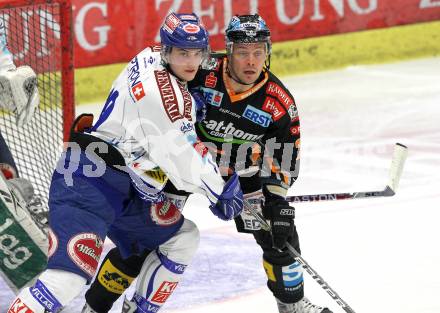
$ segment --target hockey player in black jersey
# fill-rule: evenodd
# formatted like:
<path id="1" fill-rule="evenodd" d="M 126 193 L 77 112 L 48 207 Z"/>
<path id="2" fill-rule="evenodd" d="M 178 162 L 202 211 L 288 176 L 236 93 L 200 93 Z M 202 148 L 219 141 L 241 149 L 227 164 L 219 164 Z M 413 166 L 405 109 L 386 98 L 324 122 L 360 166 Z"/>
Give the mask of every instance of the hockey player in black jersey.
<path id="1" fill-rule="evenodd" d="M 330 309 L 317 306 L 304 297 L 304 286 L 302 268 L 286 250 L 286 242 L 290 243 L 296 250 L 300 251 L 298 236 L 294 222 L 294 210 L 285 199 L 288 189 L 295 181 L 298 175 L 300 139 L 300 126 L 298 112 L 293 96 L 276 76 L 269 71 L 271 50 L 270 32 L 262 18 L 256 14 L 236 16 L 232 18 L 226 30 L 226 55 L 213 56 L 210 63 L 198 72 L 195 79 L 189 83 L 195 99 L 203 97 L 199 112 L 203 119 L 196 125 L 199 138 L 215 156 L 220 169 L 227 173 L 238 172 L 245 199 L 271 221 L 272 233 L 265 232 L 249 212 L 243 211 L 240 217 L 235 219 L 238 231 L 252 233 L 263 251 L 263 264 L 268 278 L 267 285 L 274 296 L 280 313 L 331 313 Z M 112 292 L 101 282 L 100 275 L 106 274 L 99 270 L 97 278 L 86 294 L 87 304 L 82 312 L 107 312 L 113 303 L 122 293 L 121 289 L 117 292 Z M 138 274 L 140 269 L 135 264 L 143 264 L 134 258 L 123 260 L 115 247 L 108 255 L 105 262 L 125 273 L 130 280 Z M 176 190 L 171 185 L 167 185 L 167 196 L 174 197 L 182 207 L 187 195 Z"/>

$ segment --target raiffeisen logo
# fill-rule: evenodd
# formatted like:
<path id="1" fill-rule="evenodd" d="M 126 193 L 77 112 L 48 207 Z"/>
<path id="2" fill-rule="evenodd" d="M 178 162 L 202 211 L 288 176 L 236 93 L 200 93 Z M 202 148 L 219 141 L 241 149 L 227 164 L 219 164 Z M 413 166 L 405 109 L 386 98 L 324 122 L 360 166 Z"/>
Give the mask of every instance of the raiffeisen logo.
<path id="1" fill-rule="evenodd" d="M 235 139 L 246 141 L 250 141 L 254 142 L 262 138 L 264 136 L 245 132 L 241 129 L 237 129 L 232 122 L 226 125 L 225 126 L 223 121 L 217 122 L 214 120 L 205 121 L 203 123 L 209 135 L 215 137 L 224 139 L 220 141 L 228 141 L 226 142 L 237 140 Z"/>

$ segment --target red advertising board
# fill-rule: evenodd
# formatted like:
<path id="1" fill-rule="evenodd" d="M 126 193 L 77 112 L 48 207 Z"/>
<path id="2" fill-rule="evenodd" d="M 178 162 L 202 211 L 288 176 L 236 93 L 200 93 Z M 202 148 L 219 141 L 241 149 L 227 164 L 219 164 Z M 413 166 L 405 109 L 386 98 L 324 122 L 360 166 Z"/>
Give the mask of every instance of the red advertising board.
<path id="1" fill-rule="evenodd" d="M 272 42 L 284 41 L 310 37 L 349 32 L 436 20 L 440 20 L 440 0 L 288 0 L 137 0 L 73 0 L 73 21 L 75 48 L 75 67 L 83 67 L 127 61 L 145 47 L 159 41 L 159 28 L 166 14 L 171 11 L 182 12 L 194 12 L 199 15 L 210 33 L 212 49 L 224 49 L 224 27 L 233 14 L 248 14 L 256 11 L 264 18 L 272 31 Z"/>

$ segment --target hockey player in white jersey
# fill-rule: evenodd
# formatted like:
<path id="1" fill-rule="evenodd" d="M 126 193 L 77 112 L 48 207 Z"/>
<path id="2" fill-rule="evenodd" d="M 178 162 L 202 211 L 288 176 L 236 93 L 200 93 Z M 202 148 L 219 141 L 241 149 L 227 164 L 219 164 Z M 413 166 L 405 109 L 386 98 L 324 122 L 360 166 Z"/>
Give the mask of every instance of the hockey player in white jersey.
<path id="1" fill-rule="evenodd" d="M 12 155 L 1 133 L 0 134 L 0 262 L 0 274 L 13 291 L 17 292 L 21 288 L 30 283 L 44 269 L 47 258 L 47 237 L 44 231 L 44 217 L 40 206 L 34 206 L 40 202 L 34 195 L 34 189 L 29 181 L 20 177 Z M 28 66 L 16 67 L 11 54 L 6 44 L 6 32 L 2 21 L 0 21 L 0 109 L 5 110 L 4 114 L 15 114 L 17 126 L 21 127 L 30 121 L 39 102 L 36 73 Z M 39 211 L 38 216 L 34 215 L 35 210 Z"/>
<path id="2" fill-rule="evenodd" d="M 50 239 L 49 256 L 47 268 L 32 287 L 23 289 L 12 302 L 7 313 L 31 312 L 35 313 L 58 312 L 76 296 L 95 273 L 103 246 L 103 240 L 107 236 L 118 246 L 124 258 L 141 253 L 146 250 L 152 251 L 144 261 L 134 297 L 125 304 L 138 313 L 157 312 L 175 289 L 185 269 L 190 262 L 198 246 L 198 230 L 194 223 L 186 219 L 161 190 L 168 179 L 181 189 L 206 195 L 211 203 L 210 208 L 215 215 L 224 220 L 232 219 L 242 211 L 242 193 L 236 174 L 224 183 L 217 166 L 204 146 L 197 138 L 194 128 L 195 116 L 194 100 L 187 89 L 186 82 L 193 79 L 199 66 L 208 52 L 208 34 L 195 14 L 169 14 L 160 30 L 162 48 L 150 47 L 138 54 L 127 66 L 115 81 L 97 122 L 92 126 L 92 116 L 85 115 L 76 120 L 71 135 L 71 142 L 64 152 L 53 175 L 50 190 L 49 208 L 50 214 Z"/>

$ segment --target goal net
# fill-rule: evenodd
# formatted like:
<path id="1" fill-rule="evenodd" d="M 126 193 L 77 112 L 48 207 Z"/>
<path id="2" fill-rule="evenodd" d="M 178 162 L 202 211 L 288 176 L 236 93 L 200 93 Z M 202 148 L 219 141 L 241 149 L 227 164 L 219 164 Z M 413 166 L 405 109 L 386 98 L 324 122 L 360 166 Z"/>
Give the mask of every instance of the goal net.
<path id="1" fill-rule="evenodd" d="M 0 131 L 11 151 L 19 171 L 19 176 L 30 180 L 34 186 L 35 192 L 43 200 L 43 204 L 47 207 L 49 185 L 52 174 L 63 147 L 63 140 L 67 140 L 70 126 L 74 117 L 73 88 L 73 69 L 71 21 L 71 5 L 70 0 L 36 0 L 32 1 L 24 0 L 0 0 L 0 22 L 5 28 L 7 45 L 14 58 L 15 66 L 28 65 L 38 74 L 38 87 L 40 98 L 40 104 L 32 120 L 23 127 L 16 127 L 16 118 L 14 114 L 6 111 L 0 111 Z"/>

